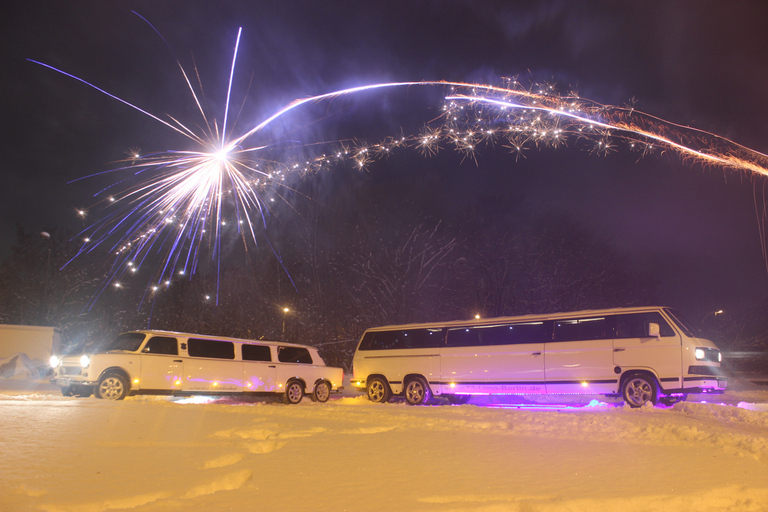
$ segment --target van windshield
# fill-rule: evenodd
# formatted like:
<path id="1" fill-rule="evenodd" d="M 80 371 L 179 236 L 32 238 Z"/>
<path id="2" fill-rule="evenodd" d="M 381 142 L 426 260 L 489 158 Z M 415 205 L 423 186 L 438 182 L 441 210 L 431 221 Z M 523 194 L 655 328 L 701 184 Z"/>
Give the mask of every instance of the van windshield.
<path id="1" fill-rule="evenodd" d="M 131 332 L 129 333 L 124 333 L 119 335 L 104 347 L 104 351 L 129 351 L 134 352 L 138 350 L 145 337 L 144 333 Z"/>
<path id="2" fill-rule="evenodd" d="M 698 329 L 697 329 L 677 310 L 668 308 L 664 310 L 672 319 L 675 323 L 687 336 L 692 337 L 696 337 Z"/>

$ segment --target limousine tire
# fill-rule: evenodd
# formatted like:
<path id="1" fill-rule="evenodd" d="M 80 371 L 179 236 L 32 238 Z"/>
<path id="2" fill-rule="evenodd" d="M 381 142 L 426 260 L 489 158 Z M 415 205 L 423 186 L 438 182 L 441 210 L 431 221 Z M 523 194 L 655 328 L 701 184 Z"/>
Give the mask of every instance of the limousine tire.
<path id="1" fill-rule="evenodd" d="M 286 404 L 298 404 L 302 399 L 304 395 L 304 391 L 303 386 L 298 380 L 291 380 L 286 384 L 285 399 Z"/>
<path id="2" fill-rule="evenodd" d="M 627 404 L 634 408 L 639 408 L 650 402 L 654 405 L 658 402 L 658 388 L 654 378 L 645 374 L 637 374 L 628 375 L 624 380 L 622 386 L 622 394 L 624 399 Z"/>
<path id="3" fill-rule="evenodd" d="M 406 402 L 410 405 L 422 405 L 427 403 L 431 398 L 432 394 L 425 380 L 421 377 L 414 377 L 407 381 L 405 389 L 405 396 Z"/>
<path id="4" fill-rule="evenodd" d="M 128 392 L 128 384 L 126 379 L 118 373 L 111 372 L 106 374 L 100 379 L 95 392 L 97 398 L 112 400 L 120 400 L 124 399 Z"/>
<path id="5" fill-rule="evenodd" d="M 391 396 L 391 391 L 388 384 L 384 378 L 380 377 L 373 377 L 368 379 L 367 390 L 367 395 L 370 401 L 378 403 L 385 403 L 389 401 Z"/>
<path id="6" fill-rule="evenodd" d="M 327 381 L 319 381 L 315 386 L 313 394 L 311 396 L 311 400 L 318 402 L 323 403 L 327 402 L 330 396 L 331 392 L 331 388 Z"/>

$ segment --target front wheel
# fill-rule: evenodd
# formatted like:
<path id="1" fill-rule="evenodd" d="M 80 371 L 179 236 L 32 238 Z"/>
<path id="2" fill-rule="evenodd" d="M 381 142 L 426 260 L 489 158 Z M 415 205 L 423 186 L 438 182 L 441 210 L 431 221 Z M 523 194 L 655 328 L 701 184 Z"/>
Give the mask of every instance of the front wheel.
<path id="1" fill-rule="evenodd" d="M 367 395 L 370 401 L 378 403 L 384 403 L 388 402 L 391 396 L 391 392 L 387 382 L 382 377 L 373 377 L 368 380 L 367 389 Z"/>
<path id="2" fill-rule="evenodd" d="M 405 390 L 405 396 L 406 402 L 410 405 L 422 405 L 427 403 L 430 399 L 432 395 L 427 383 L 422 377 L 415 377 L 408 381 Z"/>
<path id="3" fill-rule="evenodd" d="M 637 374 L 626 378 L 623 384 L 622 389 L 623 398 L 627 404 L 634 408 L 642 407 L 649 402 L 655 405 L 658 400 L 658 390 L 656 382 L 654 378 L 646 375 Z"/>
<path id="4" fill-rule="evenodd" d="M 128 392 L 128 387 L 127 380 L 122 375 L 115 373 L 108 373 L 101 378 L 96 389 L 96 393 L 97 398 L 112 400 L 120 400 L 124 399 Z"/>
<path id="5" fill-rule="evenodd" d="M 314 401 L 322 403 L 327 402 L 330 396 L 331 388 L 327 381 L 321 381 L 316 384 L 311 399 Z"/>
<path id="6" fill-rule="evenodd" d="M 286 385 L 285 398 L 286 403 L 291 404 L 298 404 L 302 400 L 304 392 L 302 384 L 296 380 L 292 380 Z"/>

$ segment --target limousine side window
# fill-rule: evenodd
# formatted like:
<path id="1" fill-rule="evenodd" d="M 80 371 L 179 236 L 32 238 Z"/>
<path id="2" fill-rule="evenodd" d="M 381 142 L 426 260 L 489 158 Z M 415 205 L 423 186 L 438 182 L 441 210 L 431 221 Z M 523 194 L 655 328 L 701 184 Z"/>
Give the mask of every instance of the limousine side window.
<path id="1" fill-rule="evenodd" d="M 648 337 L 648 323 L 655 323 L 659 325 L 660 329 L 660 336 L 663 337 L 675 336 L 675 332 L 669 324 L 665 320 L 659 312 L 646 312 L 640 313 L 623 314 L 617 315 L 616 332 L 616 338 L 637 338 Z"/>
<path id="2" fill-rule="evenodd" d="M 519 323 L 518 324 L 494 326 L 483 326 L 467 328 L 466 327 L 449 329 L 447 336 L 446 345 L 451 347 L 466 346 L 488 346 L 531 343 L 540 343 L 544 341 L 545 326 L 543 322 Z"/>
<path id="3" fill-rule="evenodd" d="M 191 357 L 200 357 L 222 359 L 235 359 L 234 343 L 214 340 L 190 338 L 188 341 L 188 352 Z"/>
<path id="4" fill-rule="evenodd" d="M 254 361 L 260 361 L 271 362 L 271 352 L 269 346 L 261 345 L 242 344 L 242 356 L 243 360 Z"/>
<path id="5" fill-rule="evenodd" d="M 156 336 L 150 339 L 143 350 L 144 353 L 172 355 L 178 355 L 178 345 L 177 338 L 169 337 Z"/>
<path id="6" fill-rule="evenodd" d="M 559 320 L 555 322 L 554 334 L 553 341 L 576 341 L 612 338 L 612 329 L 609 328 L 609 319 L 605 317 L 595 317 L 593 318 L 586 318 Z"/>
<path id="7" fill-rule="evenodd" d="M 408 330 L 400 330 L 367 332 L 364 336 L 359 348 L 359 350 L 385 350 L 404 349 L 427 348 L 437 348 L 443 343 L 443 333 L 442 329 L 410 329 Z"/>
<path id="8" fill-rule="evenodd" d="M 278 359 L 280 362 L 293 363 L 312 364 L 312 358 L 309 352 L 306 348 L 300 347 L 280 346 L 278 349 Z"/>

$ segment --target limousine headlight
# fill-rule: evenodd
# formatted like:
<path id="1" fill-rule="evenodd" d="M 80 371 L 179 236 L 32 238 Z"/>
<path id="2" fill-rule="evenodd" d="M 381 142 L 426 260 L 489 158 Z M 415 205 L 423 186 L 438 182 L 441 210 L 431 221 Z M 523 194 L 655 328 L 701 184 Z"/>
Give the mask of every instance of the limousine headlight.
<path id="1" fill-rule="evenodd" d="M 695 351 L 695 356 L 696 360 L 704 360 L 706 357 L 706 353 L 704 349 L 702 348 L 696 348 Z"/>
<path id="2" fill-rule="evenodd" d="M 52 368 L 57 368 L 62 363 L 61 359 L 57 356 L 54 355 L 50 357 L 49 363 Z"/>
<path id="3" fill-rule="evenodd" d="M 82 355 L 80 359 L 80 363 L 83 368 L 87 368 L 90 364 L 90 357 L 87 355 Z"/>

